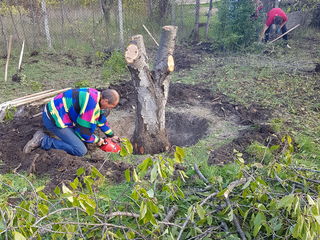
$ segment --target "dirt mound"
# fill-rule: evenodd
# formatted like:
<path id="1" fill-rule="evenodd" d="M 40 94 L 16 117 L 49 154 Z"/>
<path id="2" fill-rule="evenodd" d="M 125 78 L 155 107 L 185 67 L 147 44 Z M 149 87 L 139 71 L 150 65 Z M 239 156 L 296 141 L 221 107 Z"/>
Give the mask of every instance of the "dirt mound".
<path id="1" fill-rule="evenodd" d="M 6 173 L 13 170 L 24 171 L 38 175 L 44 175 L 49 176 L 51 180 L 47 188 L 51 189 L 63 182 L 74 179 L 77 168 L 83 167 L 88 170 L 92 166 L 93 166 L 100 170 L 102 174 L 108 177 L 111 181 L 118 182 L 124 180 L 123 171 L 131 166 L 125 163 L 119 163 L 108 160 L 109 155 L 96 148 L 90 150 L 90 157 L 77 157 L 69 155 L 62 151 L 56 150 L 45 151 L 41 149 L 38 149 L 28 154 L 24 154 L 22 150 L 27 141 L 31 139 L 35 131 L 43 127 L 41 125 L 40 117 L 32 119 L 25 117 L 21 117 L 7 123 L 0 125 L 0 135 L 1 139 L 0 148 L 0 156 L 3 162 L 0 166 L 0 173 Z"/>
<path id="2" fill-rule="evenodd" d="M 250 128 L 252 129 L 241 130 L 238 138 L 234 139 L 231 143 L 224 145 L 217 149 L 211 151 L 208 160 L 208 164 L 215 165 L 222 165 L 226 163 L 234 161 L 234 149 L 244 154 L 244 159 L 247 160 L 248 154 L 245 153 L 246 148 L 252 143 L 256 141 L 266 146 L 271 145 L 279 144 L 279 140 L 275 134 L 274 130 L 270 126 L 266 125 L 261 125 Z M 268 139 L 271 139 L 269 143 Z"/>

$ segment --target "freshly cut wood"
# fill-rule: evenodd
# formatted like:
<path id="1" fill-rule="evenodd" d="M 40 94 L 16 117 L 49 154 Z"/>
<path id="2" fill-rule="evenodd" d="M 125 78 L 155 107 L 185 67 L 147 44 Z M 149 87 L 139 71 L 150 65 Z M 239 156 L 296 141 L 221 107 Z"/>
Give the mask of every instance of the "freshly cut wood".
<path id="1" fill-rule="evenodd" d="M 67 88 L 59 90 L 51 92 L 50 92 L 40 95 L 24 99 L 20 101 L 16 102 L 14 102 L 13 104 L 9 104 L 14 107 L 20 106 L 37 101 L 42 99 L 45 98 L 56 95 L 57 94 L 65 91 L 70 89 L 71 88 Z"/>
<path id="2" fill-rule="evenodd" d="M 7 108 L 8 109 L 12 107 L 17 107 L 28 104 L 34 102 L 38 101 L 38 105 L 44 104 L 44 103 L 48 102 L 51 98 L 57 94 L 65 91 L 70 89 L 72 88 L 64 88 L 66 89 L 57 90 L 53 91 L 53 89 L 33 94 L 16 99 L 0 104 L 0 122 L 4 119 Z M 43 100 L 41 101 L 39 103 L 39 100 Z M 42 99 L 46 98 L 45 99 L 45 100 Z"/>
<path id="3" fill-rule="evenodd" d="M 169 55 L 168 58 L 168 64 L 167 62 L 168 66 L 168 70 L 169 72 L 173 72 L 174 70 L 175 65 L 174 64 L 174 59 L 172 55 Z"/>
<path id="4" fill-rule="evenodd" d="M 45 104 L 49 102 L 52 98 L 53 97 L 49 97 L 49 98 L 42 99 L 38 101 L 34 102 L 33 102 L 29 105 L 33 106 L 37 106 Z"/>
<path id="5" fill-rule="evenodd" d="M 132 64 L 137 58 L 139 54 L 139 50 L 137 45 L 135 44 L 137 43 L 131 43 L 127 48 L 125 54 L 125 58 L 127 63 Z"/>
<path id="6" fill-rule="evenodd" d="M 50 89 L 48 90 L 47 90 L 40 92 L 28 95 L 15 99 L 9 101 L 6 103 L 13 102 L 18 102 L 24 99 L 29 98 L 34 96 L 38 96 L 43 94 L 46 93 L 54 91 L 54 89 Z"/>

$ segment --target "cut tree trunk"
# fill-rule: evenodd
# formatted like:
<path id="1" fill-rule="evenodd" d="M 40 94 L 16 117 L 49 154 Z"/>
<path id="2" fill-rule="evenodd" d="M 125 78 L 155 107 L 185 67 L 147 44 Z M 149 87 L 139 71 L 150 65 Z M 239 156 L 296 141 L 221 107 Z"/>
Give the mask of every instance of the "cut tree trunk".
<path id="1" fill-rule="evenodd" d="M 146 52 L 142 35 L 133 36 L 131 41 L 128 46 L 125 55 L 128 67 L 131 73 L 131 77 L 136 91 L 136 120 L 134 133 L 131 141 L 134 148 L 134 153 L 139 154 L 153 154 L 162 152 L 168 150 L 170 145 L 165 125 L 165 107 L 167 102 L 170 80 L 169 74 L 174 70 L 174 66 L 173 55 L 177 30 L 177 26 L 164 26 L 162 30 L 160 42 L 152 72 L 150 71 L 147 62 L 148 58 Z"/>

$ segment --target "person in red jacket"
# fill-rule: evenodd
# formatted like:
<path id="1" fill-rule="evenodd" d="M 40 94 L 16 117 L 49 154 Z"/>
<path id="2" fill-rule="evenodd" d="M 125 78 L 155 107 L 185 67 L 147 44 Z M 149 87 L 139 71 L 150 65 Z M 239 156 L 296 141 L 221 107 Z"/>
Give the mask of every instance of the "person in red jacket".
<path id="1" fill-rule="evenodd" d="M 269 40 L 269 35 L 271 28 L 272 24 L 275 24 L 277 27 L 277 31 L 280 29 L 283 35 L 286 31 L 287 32 L 286 24 L 288 20 L 288 18 L 285 12 L 280 8 L 272 8 L 267 14 L 267 18 L 265 24 L 261 33 L 260 36 L 259 40 L 262 41 L 263 37 L 266 42 Z M 283 38 L 286 42 L 288 40 L 288 36 L 287 34 L 283 36 Z M 288 43 L 287 46 L 289 47 Z"/>

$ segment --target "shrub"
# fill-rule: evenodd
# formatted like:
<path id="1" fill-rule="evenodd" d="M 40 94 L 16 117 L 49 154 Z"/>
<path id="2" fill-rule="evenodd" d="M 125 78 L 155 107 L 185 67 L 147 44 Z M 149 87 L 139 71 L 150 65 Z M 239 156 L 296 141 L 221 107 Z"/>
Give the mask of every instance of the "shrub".
<path id="1" fill-rule="evenodd" d="M 221 0 L 218 6 L 218 11 L 217 18 L 213 27 L 214 31 L 215 40 L 218 46 L 225 50 L 236 50 L 248 46 L 258 39 L 259 24 L 261 21 L 261 17 L 257 19 L 251 18 L 251 16 L 255 11 L 254 6 L 252 0 Z"/>
<path id="2" fill-rule="evenodd" d="M 127 72 L 125 59 L 122 53 L 118 51 L 114 51 L 108 59 L 104 62 L 103 71 L 103 77 L 105 81 L 110 82 L 114 81 L 115 80 L 119 80 L 121 76 L 122 75 Z"/>

